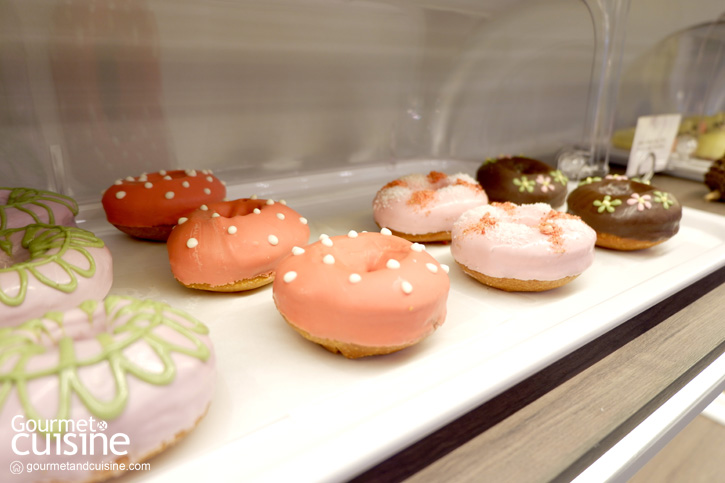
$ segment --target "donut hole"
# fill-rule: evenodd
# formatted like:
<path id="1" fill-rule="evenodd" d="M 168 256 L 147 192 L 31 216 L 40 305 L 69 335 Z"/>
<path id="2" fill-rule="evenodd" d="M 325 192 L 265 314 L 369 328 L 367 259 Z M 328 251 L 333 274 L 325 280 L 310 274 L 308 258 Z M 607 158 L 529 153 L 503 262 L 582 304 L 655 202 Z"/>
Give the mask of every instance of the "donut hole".
<path id="1" fill-rule="evenodd" d="M 23 263 L 31 259 L 30 251 L 22 246 L 19 239 L 17 240 L 12 240 L 13 236 L 9 241 L 2 240 L 3 245 L 0 248 L 0 269 L 5 269 L 17 264 Z"/>
<path id="2" fill-rule="evenodd" d="M 365 260 L 365 264 L 363 272 L 367 273 L 377 271 L 390 269 L 387 267 L 388 261 L 392 259 L 401 262 L 409 253 L 410 249 L 406 247 L 407 248 L 395 248 L 389 249 L 381 253 L 369 253 Z"/>
<path id="3" fill-rule="evenodd" d="M 227 218 L 231 218 L 253 214 L 255 209 L 262 209 L 266 204 L 266 200 L 247 200 L 243 202 L 229 203 L 216 203 L 209 206 L 209 211 L 217 213 L 222 217 Z"/>

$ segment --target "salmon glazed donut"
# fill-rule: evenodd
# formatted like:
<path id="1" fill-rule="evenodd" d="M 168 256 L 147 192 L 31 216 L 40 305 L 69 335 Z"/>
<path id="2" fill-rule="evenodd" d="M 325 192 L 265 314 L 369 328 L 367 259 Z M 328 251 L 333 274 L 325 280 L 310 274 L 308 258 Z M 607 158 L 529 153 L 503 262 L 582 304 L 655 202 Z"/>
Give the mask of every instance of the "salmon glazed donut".
<path id="1" fill-rule="evenodd" d="M 121 231 L 133 237 L 158 241 L 166 241 L 178 219 L 202 205 L 223 200 L 226 195 L 226 188 L 222 182 L 214 176 L 210 170 L 192 170 L 161 171 L 118 180 L 103 193 L 102 202 L 108 221 Z"/>
<path id="2" fill-rule="evenodd" d="M 274 280 L 276 265 L 294 246 L 307 244 L 310 232 L 307 220 L 281 200 L 240 199 L 233 201 L 207 204 L 179 219 L 167 242 L 170 265 L 175 278 L 186 287 L 203 290 L 222 292 L 235 292 L 253 289 L 270 283 Z"/>
<path id="3" fill-rule="evenodd" d="M 450 241 L 450 231 L 456 219 L 467 210 L 487 203 L 488 199 L 484 191 L 472 177 L 462 173 L 451 175 L 433 171 L 427 175 L 415 174 L 402 177 L 387 184 L 376 194 L 373 203 L 374 218 L 378 226 L 390 229 L 394 235 L 416 242 L 429 242 Z"/>
<path id="4" fill-rule="evenodd" d="M 0 368 L 0 424 L 7 429 L 0 432 L 0 443 L 6 450 L 0 452 L 0 462 L 7 470 L 15 459 L 25 465 L 40 465 L 41 470 L 17 475 L 18 481 L 56 481 L 93 482 L 120 475 L 132 464 L 144 461 L 167 448 L 192 430 L 206 413 L 214 393 L 215 379 L 215 357 L 207 327 L 183 312 L 162 303 L 110 295 L 104 301 L 88 300 L 64 312 L 55 311 L 13 327 L 0 329 L 0 359 L 5 362 Z"/>
<path id="5" fill-rule="evenodd" d="M 603 178 L 586 178 L 567 198 L 569 212 L 580 217 L 597 232 L 597 246 L 618 250 L 629 251 L 649 248 L 668 240 L 678 232 L 682 213 L 682 206 L 673 195 L 646 184 L 620 176 L 614 175 Z"/>
<path id="6" fill-rule="evenodd" d="M 278 310 L 290 326 L 307 339 L 321 345 L 330 352 L 339 353 L 348 358 L 357 358 L 394 352 L 418 343 L 444 322 L 446 314 L 446 303 L 450 285 L 447 266 L 438 263 L 425 249 L 423 245 L 392 236 L 390 230 L 384 229 L 379 233 L 357 233 L 351 230 L 347 235 L 331 237 L 323 235 L 319 241 L 304 248 L 294 247 L 290 255 L 281 261 L 277 269 L 279 275 L 273 284 L 273 297 Z"/>
<path id="7" fill-rule="evenodd" d="M 65 310 L 87 299 L 103 299 L 111 289 L 113 278 L 112 256 L 103 241 L 90 232 L 75 227 L 32 224 L 19 228 L 0 230 L 0 326 L 12 325 L 41 315 L 51 310 Z"/>
<path id="8" fill-rule="evenodd" d="M 483 284 L 506 291 L 544 291 L 559 287 L 573 280 L 593 263 L 596 233 L 576 216 L 556 211 L 546 204 L 517 205 L 510 203 L 493 203 L 464 213 L 454 226 L 451 252 L 456 261 L 467 274 Z"/>
<path id="9" fill-rule="evenodd" d="M 566 199 L 568 178 L 560 171 L 539 160 L 521 156 L 513 157 L 488 158 L 477 171 L 477 179 L 489 197 L 491 202 L 511 202 L 519 204 L 546 203 L 555 208 L 561 207 Z"/>
<path id="10" fill-rule="evenodd" d="M 43 223 L 53 225 L 76 226 L 75 217 L 79 211 L 77 202 L 70 197 L 49 191 L 18 187 L 14 188 L 0 187 L 0 229 L 23 227 L 30 224 Z"/>

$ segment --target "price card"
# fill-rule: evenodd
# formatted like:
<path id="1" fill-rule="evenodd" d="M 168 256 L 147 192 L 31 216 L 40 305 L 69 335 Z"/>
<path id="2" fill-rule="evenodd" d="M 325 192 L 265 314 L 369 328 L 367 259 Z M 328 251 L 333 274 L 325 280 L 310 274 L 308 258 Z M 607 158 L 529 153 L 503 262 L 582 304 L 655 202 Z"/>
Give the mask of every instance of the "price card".
<path id="1" fill-rule="evenodd" d="M 636 129 L 626 171 L 627 177 L 635 177 L 647 175 L 651 177 L 654 172 L 662 171 L 667 168 L 668 161 L 679 127 L 681 118 L 681 114 L 669 114 L 665 115 L 643 116 L 638 118 Z"/>

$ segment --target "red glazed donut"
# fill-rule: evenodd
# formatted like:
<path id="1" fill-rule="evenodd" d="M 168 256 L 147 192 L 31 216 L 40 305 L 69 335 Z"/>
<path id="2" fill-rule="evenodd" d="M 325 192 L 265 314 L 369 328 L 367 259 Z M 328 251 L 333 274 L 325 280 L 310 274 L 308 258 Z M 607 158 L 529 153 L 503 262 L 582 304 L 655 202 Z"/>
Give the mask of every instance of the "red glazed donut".
<path id="1" fill-rule="evenodd" d="M 118 180 L 104 192 L 102 202 L 108 221 L 123 232 L 138 238 L 162 241 L 167 239 L 178 219 L 204 204 L 222 201 L 226 195 L 226 189 L 223 183 L 213 175 L 210 170 L 177 170 L 168 172 L 164 171 Z"/>
<path id="2" fill-rule="evenodd" d="M 445 319 L 447 298 L 450 284 L 446 266 L 440 264 L 426 252 L 423 245 L 392 236 L 390 230 L 383 229 L 381 233 L 358 233 L 351 231 L 347 236 L 323 237 L 319 241 L 304 248 L 295 247 L 290 255 L 281 261 L 277 269 L 279 276 L 274 280 L 273 295 L 276 306 L 286 321 L 305 338 L 321 345 L 329 351 L 351 358 L 390 353 L 415 344 L 433 332 Z"/>
<path id="3" fill-rule="evenodd" d="M 242 199 L 205 205 L 179 220 L 167 242 L 167 246 L 171 268 L 176 279 L 187 287 L 209 291 L 232 292 L 252 289 L 273 282 L 277 262 L 289 253 L 294 246 L 307 244 L 310 232 L 305 218 L 281 201 L 250 199 Z"/>
<path id="4" fill-rule="evenodd" d="M 491 202 L 511 202 L 519 204 L 546 203 L 555 208 L 562 206 L 566 198 L 568 180 L 562 172 L 539 160 L 521 156 L 514 157 L 490 158 L 485 161 L 477 171 L 476 178 L 488 195 Z"/>

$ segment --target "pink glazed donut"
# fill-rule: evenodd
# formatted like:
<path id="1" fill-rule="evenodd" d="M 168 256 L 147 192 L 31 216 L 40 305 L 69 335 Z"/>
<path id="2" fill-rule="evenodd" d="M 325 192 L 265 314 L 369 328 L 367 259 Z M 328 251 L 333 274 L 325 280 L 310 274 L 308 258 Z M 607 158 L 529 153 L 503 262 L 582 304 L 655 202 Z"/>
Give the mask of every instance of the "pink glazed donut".
<path id="1" fill-rule="evenodd" d="M 15 187 L 17 188 L 0 188 L 0 230 L 11 228 L 17 228 L 36 223 L 47 223 L 53 225 L 76 226 L 75 217 L 78 213 L 78 205 L 72 198 L 53 192 L 28 188 Z"/>
<path id="2" fill-rule="evenodd" d="M 191 431 L 205 414 L 213 396 L 215 381 L 215 358 L 207 327 L 183 312 L 162 303 L 110 295 L 103 302 L 91 300 L 65 312 L 54 312 L 11 328 L 0 328 L 0 360 L 5 362 L 0 368 L 0 425 L 4 428 L 0 433 L 0 464 L 6 481 L 99 481 L 122 473 L 121 462 L 126 466 L 148 459 Z M 13 461 L 40 467 L 11 477 L 9 473 Z M 52 463 L 66 463 L 66 470 L 51 467 Z"/>
<path id="3" fill-rule="evenodd" d="M 573 280 L 593 263 L 596 233 L 578 217 L 553 210 L 548 204 L 540 203 L 524 205 L 517 205 L 508 202 L 492 204 L 476 208 L 463 214 L 453 227 L 451 251 L 454 258 L 466 273 L 482 283 L 505 291 L 543 291 L 561 286 Z"/>
<path id="4" fill-rule="evenodd" d="M 378 226 L 390 229 L 394 235 L 416 242 L 450 241 L 453 223 L 465 211 L 488 202 L 486 194 L 479 184 L 472 177 L 461 173 L 450 176 L 433 170 L 428 175 L 416 174 L 405 176 L 390 182 L 378 191 L 373 202 L 374 218 Z"/>
<path id="5" fill-rule="evenodd" d="M 77 305 L 85 299 L 103 299 L 110 290 L 112 283 L 112 260 L 110 252 L 103 242 L 92 233 L 75 227 L 33 224 L 19 228 L 0 230 L 0 326 L 14 325 L 52 310 L 64 310 Z"/>
<path id="6" fill-rule="evenodd" d="M 448 267 L 440 264 L 425 250 L 423 245 L 392 236 L 390 230 L 384 228 L 381 233 L 357 233 L 352 231 L 346 236 L 322 237 L 319 241 L 304 248 L 295 247 L 290 255 L 281 261 L 277 269 L 278 273 L 273 286 L 273 297 L 278 310 L 287 322 L 305 338 L 321 345 L 329 351 L 351 358 L 390 353 L 415 344 L 429 335 L 444 322 L 449 288 Z"/>

